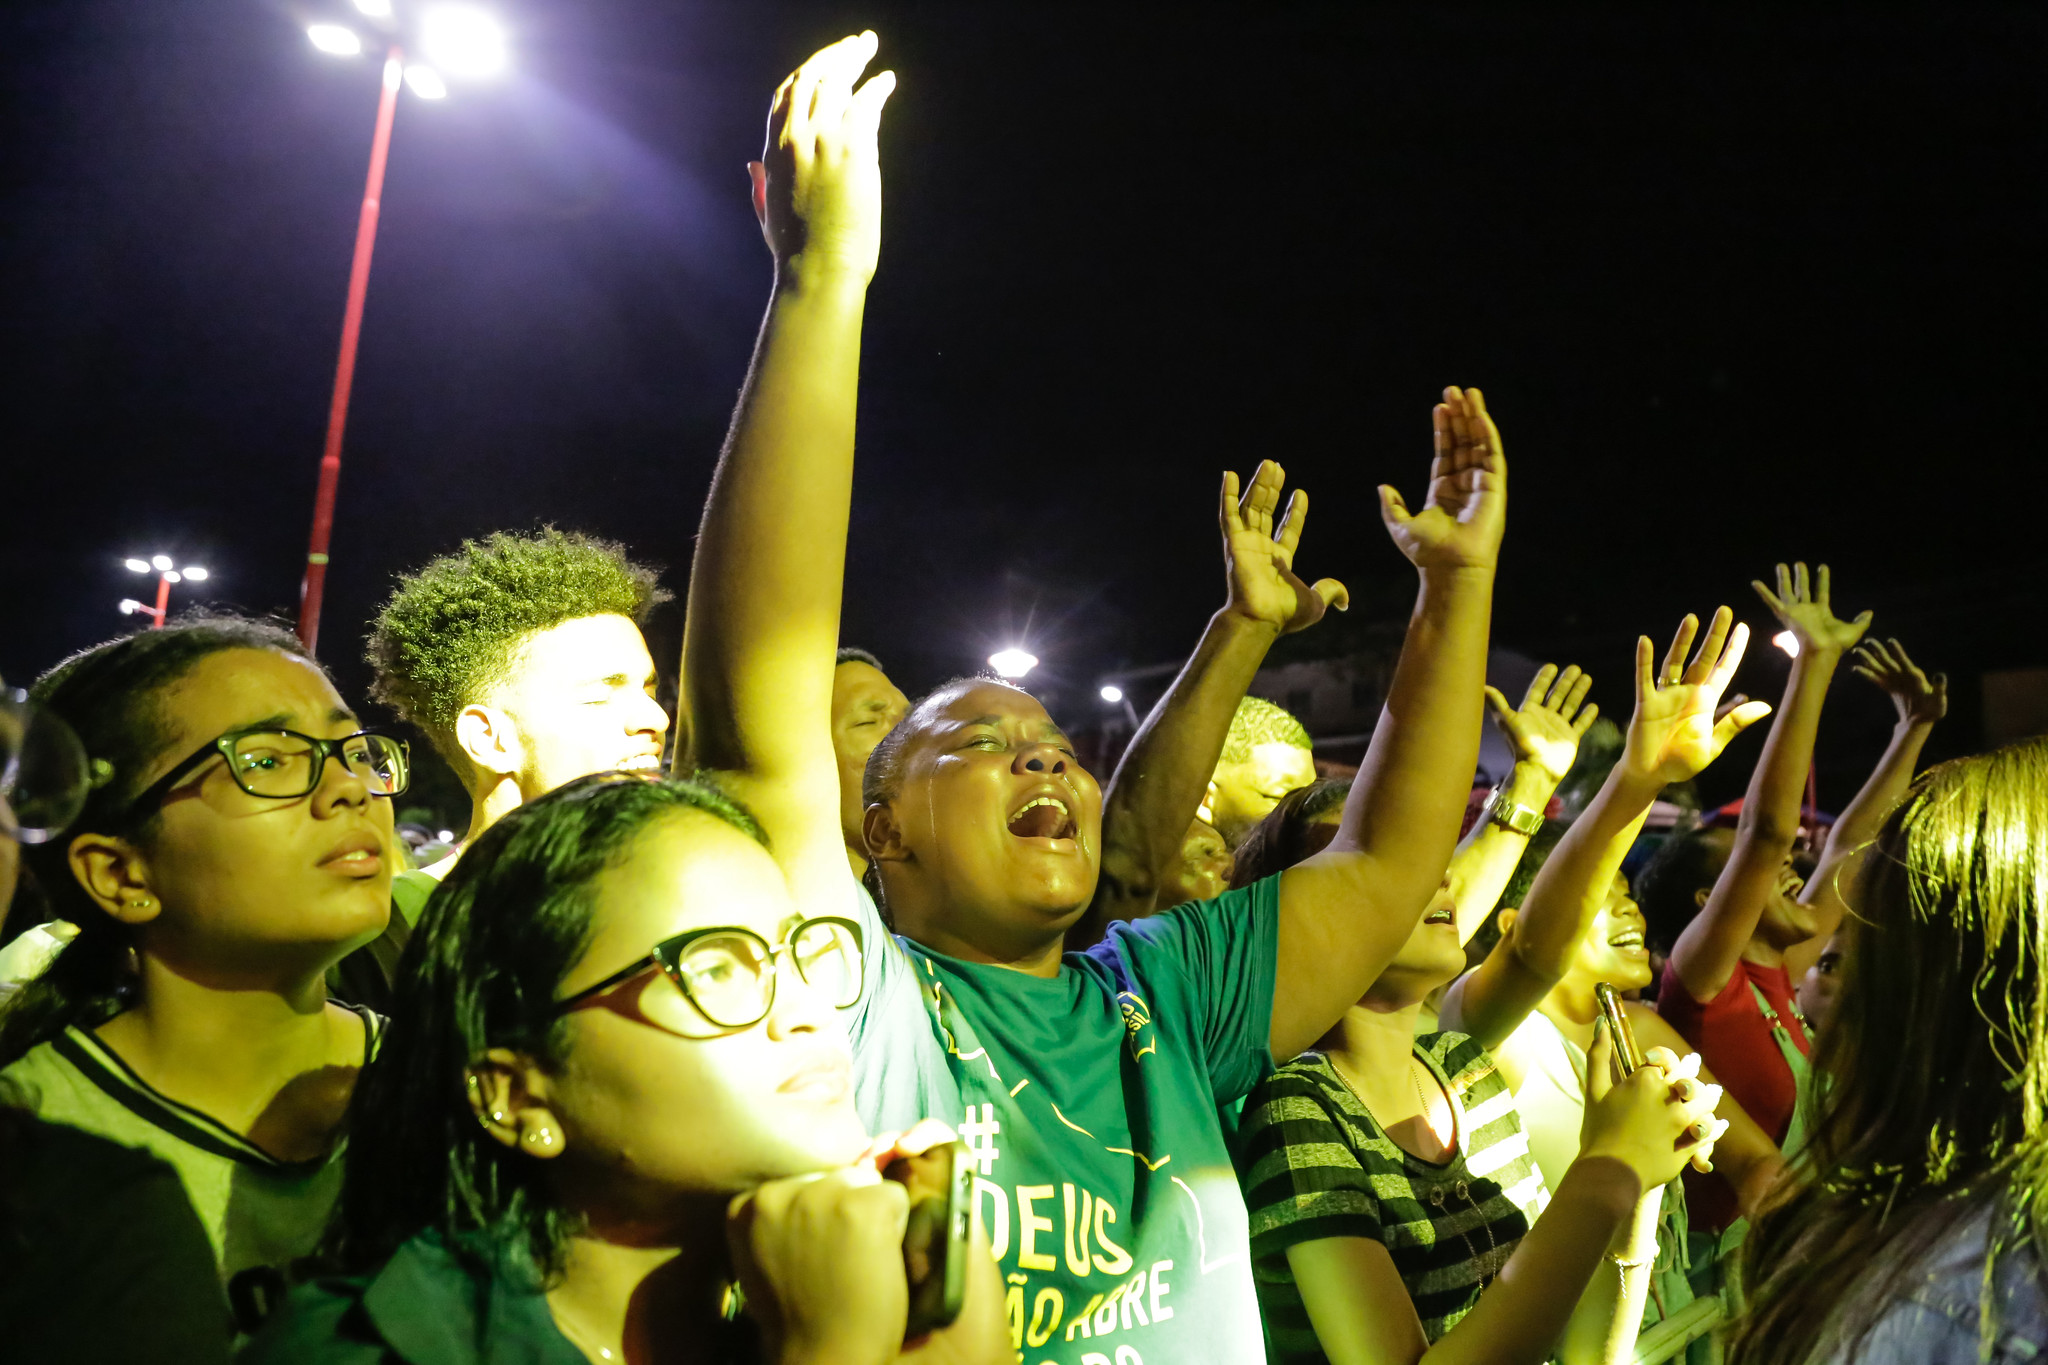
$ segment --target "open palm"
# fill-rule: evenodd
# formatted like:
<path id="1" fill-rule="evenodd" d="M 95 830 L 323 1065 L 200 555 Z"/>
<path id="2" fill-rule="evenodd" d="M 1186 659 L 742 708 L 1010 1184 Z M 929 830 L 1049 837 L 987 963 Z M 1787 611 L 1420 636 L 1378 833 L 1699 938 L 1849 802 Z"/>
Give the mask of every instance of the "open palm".
<path id="1" fill-rule="evenodd" d="M 1297 488 L 1282 513 L 1278 511 L 1285 475 L 1277 461 L 1263 461 L 1240 499 L 1236 473 L 1224 472 L 1218 519 L 1224 540 L 1229 610 L 1277 629 L 1283 635 L 1314 625 L 1329 607 L 1348 608 L 1348 591 L 1335 579 L 1318 580 L 1311 588 L 1293 572 L 1293 563 L 1308 511 L 1308 494 Z"/>
<path id="2" fill-rule="evenodd" d="M 1783 563 L 1776 566 L 1776 593 L 1754 579 L 1751 586 L 1782 623 L 1795 635 L 1801 648 L 1841 653 L 1855 645 L 1863 636 L 1873 617 L 1869 610 L 1848 622 L 1835 617 L 1830 603 L 1830 570 L 1826 564 L 1819 565 L 1809 586 L 1808 567 L 1801 561 L 1789 567 Z"/>
<path id="3" fill-rule="evenodd" d="M 1500 434 L 1487 412 L 1481 392 L 1476 388 L 1461 390 L 1454 386 L 1444 390 L 1444 400 L 1433 411 L 1434 449 L 1428 491 L 1421 511 L 1410 513 L 1400 493 L 1390 485 L 1380 486 L 1383 519 L 1397 547 L 1417 568 L 1492 568 L 1496 562 L 1505 519 L 1506 469 Z"/>
<path id="4" fill-rule="evenodd" d="M 1747 627 L 1734 624 L 1731 609 L 1719 608 L 1689 665 L 1685 660 L 1699 627 L 1696 616 L 1685 617 L 1658 673 L 1652 674 L 1653 645 L 1647 636 L 1638 638 L 1636 661 L 1637 683 L 1636 709 L 1627 735 L 1622 762 L 1631 775 L 1659 786 L 1690 780 L 1706 768 L 1738 733 L 1771 712 L 1766 702 L 1745 702 L 1718 716 L 1721 699 L 1747 647 Z"/>
<path id="5" fill-rule="evenodd" d="M 1554 664 L 1544 664 L 1532 682 L 1519 709 L 1510 706 L 1500 691 L 1490 686 L 1484 690 L 1495 720 L 1510 744 L 1516 763 L 1530 762 L 1554 783 L 1561 782 L 1574 762 L 1580 740 L 1599 715 L 1598 705 L 1582 705 L 1592 680 L 1575 665 L 1568 666 L 1561 674 Z"/>

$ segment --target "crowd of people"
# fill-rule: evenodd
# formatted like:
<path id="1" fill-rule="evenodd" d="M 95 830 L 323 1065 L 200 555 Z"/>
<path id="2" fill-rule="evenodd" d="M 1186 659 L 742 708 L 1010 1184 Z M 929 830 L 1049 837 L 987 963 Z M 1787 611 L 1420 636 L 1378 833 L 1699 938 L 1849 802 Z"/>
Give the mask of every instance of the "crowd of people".
<path id="1" fill-rule="evenodd" d="M 1218 495 L 1228 596 L 1103 786 L 1038 699 L 1008 681 L 963 676 L 913 700 L 840 631 L 862 321 L 882 228 L 877 130 L 893 84 L 866 33 L 818 52 L 775 91 L 752 202 L 775 265 L 774 291 L 694 547 L 675 716 L 638 623 L 665 591 L 620 545 L 559 529 L 481 534 L 399 581 L 369 632 L 373 693 L 407 728 L 368 727 L 293 635 L 257 620 L 201 614 L 89 648 L 0 702 L 0 907 L 12 901 L 0 1022 L 0 1325 L 19 1360 L 486 1363 L 934 1361 L 1079 1365 L 2025 1361 L 2048 1349 L 2048 740 L 1914 770 L 1946 686 L 1835 606 L 1828 569 L 1788 563 L 1754 590 L 1798 646 L 1776 705 L 1731 694 L 1749 635 L 1726 605 L 1637 640 L 1629 720 L 1595 756 L 1590 677 L 1546 665 L 1517 705 L 1486 683 L 1492 593 L 1510 484 L 1500 432 L 1479 389 L 1444 389 L 1422 497 L 1381 487 L 1379 514 L 1418 584 L 1383 710 L 1355 775 L 1323 776 L 1299 721 L 1248 692 L 1273 643 L 1347 603 L 1343 585 L 1296 575 L 1307 504 L 1272 461 Z M 1803 797 L 1824 703 L 1843 664 L 1891 696 L 1898 727 L 1853 803 L 1825 825 Z M 914 1160 L 953 1149 L 972 1171 L 955 1298 L 930 1318 L 907 1244 Z M 452 855 L 419 869 L 392 825 L 416 735 L 455 770 L 474 812 Z M 1747 728 L 1770 723 L 1740 807 L 1650 822 Z M 1472 785 L 1489 710 L 1514 768 L 1482 795 Z"/>

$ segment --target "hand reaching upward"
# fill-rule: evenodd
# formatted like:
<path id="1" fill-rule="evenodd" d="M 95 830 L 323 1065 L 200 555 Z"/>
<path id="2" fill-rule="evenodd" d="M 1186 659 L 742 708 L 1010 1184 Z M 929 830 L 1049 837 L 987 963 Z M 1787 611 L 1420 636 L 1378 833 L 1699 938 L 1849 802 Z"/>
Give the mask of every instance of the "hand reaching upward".
<path id="1" fill-rule="evenodd" d="M 1802 651 L 1812 650 L 1839 655 L 1857 643 L 1872 621 L 1870 610 L 1851 621 L 1842 621 L 1833 614 L 1830 602 L 1830 571 L 1826 564 L 1819 565 L 1809 592 L 1808 568 L 1803 562 L 1795 562 L 1789 571 L 1785 564 L 1776 565 L 1777 592 L 1773 593 L 1760 581 L 1753 580 L 1752 587 L 1785 627 L 1793 633 Z"/>
<path id="2" fill-rule="evenodd" d="M 1400 493 L 1390 485 L 1380 486 L 1383 519 L 1398 548 L 1419 569 L 1494 568 L 1504 527 L 1506 469 L 1500 436 L 1477 388 L 1462 390 L 1454 386 L 1444 390 L 1444 401 L 1433 410 L 1434 449 L 1429 486 L 1421 512 L 1410 513 Z"/>
<path id="3" fill-rule="evenodd" d="M 1636 707 L 1627 735 L 1620 765 L 1631 778 L 1660 787 L 1690 779 L 1706 768 L 1738 733 L 1771 712 L 1767 702 L 1745 702 L 1717 717 L 1722 694 L 1732 678 L 1747 647 L 1748 627 L 1734 623 L 1731 609 L 1718 608 L 1689 666 L 1685 659 L 1698 630 L 1697 618 L 1689 614 L 1683 620 L 1658 674 L 1652 675 L 1653 644 L 1647 636 L 1639 637 L 1636 654 Z"/>
<path id="4" fill-rule="evenodd" d="M 1306 628 L 1320 619 L 1328 607 L 1348 609 L 1348 591 L 1335 579 L 1320 579 L 1311 588 L 1294 573 L 1292 565 L 1308 511 L 1308 494 L 1297 488 L 1275 524 L 1275 515 L 1286 476 L 1277 461 L 1263 460 L 1240 500 L 1238 475 L 1224 472 L 1219 507 L 1228 584 L 1228 611 L 1286 634 Z"/>
<path id="5" fill-rule="evenodd" d="M 1540 769 L 1554 784 L 1562 782 L 1575 757 L 1579 741 L 1599 715 L 1598 705 L 1582 705 L 1592 679 L 1573 664 L 1560 673 L 1554 664 L 1544 664 L 1531 683 L 1519 709 L 1511 707 L 1503 694 L 1490 685 L 1484 690 L 1496 722 L 1510 744 L 1517 763 L 1528 762 Z"/>
<path id="6" fill-rule="evenodd" d="M 896 83 L 893 72 L 883 71 L 856 88 L 854 84 L 876 52 L 878 41 L 874 32 L 863 32 L 820 50 L 780 85 L 772 103 L 763 160 L 749 164 L 755 209 L 780 274 L 785 268 L 841 268 L 863 285 L 872 276 L 878 259 L 881 215 L 881 192 L 877 140 L 881 111 Z"/>
<path id="7" fill-rule="evenodd" d="M 1945 716 L 1947 707 L 1947 675 L 1937 672 L 1931 678 L 1912 662 L 1897 638 L 1886 642 L 1873 638 L 1860 643 L 1852 655 L 1852 669 L 1887 692 L 1896 706 L 1901 724 L 1931 724 Z"/>

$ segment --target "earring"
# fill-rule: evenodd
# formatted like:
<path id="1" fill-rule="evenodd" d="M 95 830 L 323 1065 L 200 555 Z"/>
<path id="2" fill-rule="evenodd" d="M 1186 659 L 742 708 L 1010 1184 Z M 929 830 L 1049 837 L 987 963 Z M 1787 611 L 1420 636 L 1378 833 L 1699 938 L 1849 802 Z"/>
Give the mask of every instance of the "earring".
<path id="1" fill-rule="evenodd" d="M 523 1141 L 529 1145 L 538 1148 L 544 1148 L 552 1145 L 553 1141 L 552 1130 L 545 1126 L 536 1129 L 527 1131 L 523 1136 Z"/>

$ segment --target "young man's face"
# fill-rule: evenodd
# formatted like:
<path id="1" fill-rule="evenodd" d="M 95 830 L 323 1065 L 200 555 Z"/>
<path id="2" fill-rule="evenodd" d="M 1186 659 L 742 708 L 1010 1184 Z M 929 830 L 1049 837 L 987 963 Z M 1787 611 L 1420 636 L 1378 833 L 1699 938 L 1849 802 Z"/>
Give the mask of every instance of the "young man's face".
<path id="1" fill-rule="evenodd" d="M 624 615 L 607 614 L 574 619 L 530 636 L 517 653 L 508 676 L 492 690 L 488 703 L 512 717 L 524 752 L 518 779 L 522 796 L 529 801 L 583 775 L 619 769 L 655 770 L 660 764 L 669 717 L 655 699 L 657 676 L 640 629 Z"/>
<path id="2" fill-rule="evenodd" d="M 1314 783 L 1317 776 L 1311 751 L 1285 742 L 1271 742 L 1254 746 L 1249 760 L 1241 763 L 1224 760 L 1218 764 L 1211 783 L 1209 805 L 1211 823 L 1233 847 L 1290 792 Z"/>
<path id="3" fill-rule="evenodd" d="M 908 710 L 908 698 L 879 670 L 859 660 L 848 660 L 835 668 L 832 704 L 832 738 L 839 771 L 842 833 L 849 847 L 857 851 L 865 849 L 862 832 L 863 810 L 862 788 L 867 759 L 881 739 L 891 731 Z"/>
<path id="4" fill-rule="evenodd" d="M 904 748 L 901 786 L 887 808 L 900 847 L 884 863 L 885 885 L 901 931 L 916 937 L 931 927 L 995 955 L 1020 952 L 1071 923 L 1095 894 L 1100 854 L 1101 792 L 1096 780 L 1079 764 L 1067 739 L 1035 698 L 1013 687 L 987 682 L 967 688 L 944 704 L 925 710 Z"/>

